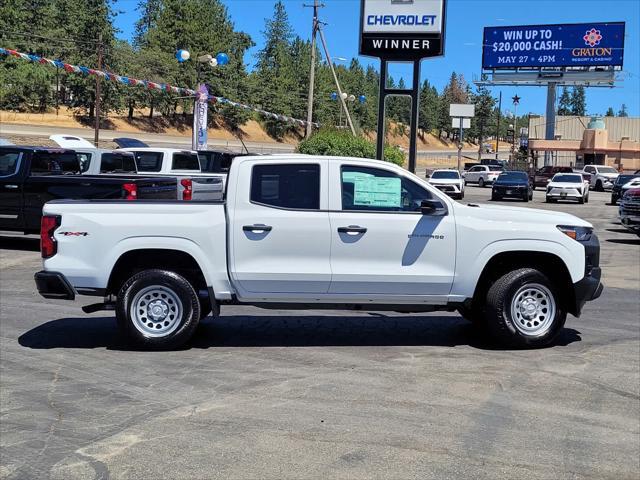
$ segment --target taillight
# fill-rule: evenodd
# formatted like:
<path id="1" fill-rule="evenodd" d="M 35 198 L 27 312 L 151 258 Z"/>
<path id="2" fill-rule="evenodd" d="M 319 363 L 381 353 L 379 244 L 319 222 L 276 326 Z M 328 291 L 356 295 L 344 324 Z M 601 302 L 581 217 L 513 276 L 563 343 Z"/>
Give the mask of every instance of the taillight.
<path id="1" fill-rule="evenodd" d="M 54 237 L 54 233 L 62 221 L 60 215 L 43 215 L 41 220 L 40 241 L 41 258 L 49 258 L 53 256 L 57 253 L 57 243 Z"/>
<path id="2" fill-rule="evenodd" d="M 128 200 L 136 200 L 137 198 L 137 190 L 138 188 L 136 184 L 132 183 L 125 183 L 127 184 L 123 184 L 123 188 L 125 195 L 125 199 Z"/>
<path id="3" fill-rule="evenodd" d="M 182 199 L 188 201 L 192 200 L 192 192 L 193 194 L 192 185 L 192 180 L 187 178 L 183 178 L 185 179 L 181 179 L 181 184 L 183 188 L 182 197 Z"/>

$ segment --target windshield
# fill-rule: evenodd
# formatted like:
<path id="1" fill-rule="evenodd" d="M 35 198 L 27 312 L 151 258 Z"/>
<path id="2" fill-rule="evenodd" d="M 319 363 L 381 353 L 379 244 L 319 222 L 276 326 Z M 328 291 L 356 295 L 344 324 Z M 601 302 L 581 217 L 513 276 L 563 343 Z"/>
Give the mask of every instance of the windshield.
<path id="1" fill-rule="evenodd" d="M 635 178 L 640 178 L 638 175 L 619 175 L 617 179 L 616 180 L 616 184 L 624 184 L 634 179 Z"/>
<path id="2" fill-rule="evenodd" d="M 581 183 L 583 180 L 581 175 L 563 174 L 558 174 L 553 178 L 553 182 L 577 183 Z"/>
<path id="3" fill-rule="evenodd" d="M 459 179 L 460 177 L 458 172 L 456 171 L 434 171 L 431 176 L 432 179 Z"/>
<path id="4" fill-rule="evenodd" d="M 500 166 L 490 165 L 489 167 L 490 171 L 495 171 L 499 172 L 504 170 L 504 167 Z"/>
<path id="5" fill-rule="evenodd" d="M 598 167 L 597 169 L 599 173 L 603 173 L 614 174 L 618 173 L 617 170 L 612 167 Z"/>
<path id="6" fill-rule="evenodd" d="M 185 152 L 181 153 L 174 153 L 172 163 L 172 170 L 193 170 L 200 171 L 201 167 L 197 154 L 193 154 L 189 152 Z"/>
<path id="7" fill-rule="evenodd" d="M 504 172 L 499 175 L 498 180 L 515 180 L 528 181 L 528 176 L 525 172 L 517 171 L 507 171 L 509 172 Z"/>

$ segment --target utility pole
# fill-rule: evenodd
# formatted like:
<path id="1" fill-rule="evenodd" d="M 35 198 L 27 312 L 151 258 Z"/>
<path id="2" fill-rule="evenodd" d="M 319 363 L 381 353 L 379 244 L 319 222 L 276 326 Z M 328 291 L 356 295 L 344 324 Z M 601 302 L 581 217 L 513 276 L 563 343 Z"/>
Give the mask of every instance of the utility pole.
<path id="1" fill-rule="evenodd" d="M 305 7 L 312 7 L 313 11 L 311 53 L 311 59 L 309 84 L 307 118 L 306 133 L 306 138 L 310 137 L 312 133 L 313 104 L 314 98 L 315 77 L 316 55 L 316 35 L 318 28 L 318 8 L 325 6 L 318 3 L 318 0 L 314 0 L 314 5 L 302 5 Z"/>
<path id="2" fill-rule="evenodd" d="M 513 140 L 512 155 L 512 159 L 515 160 L 516 156 L 516 141 L 518 128 L 517 125 L 518 118 L 517 117 L 517 107 L 521 98 L 516 95 L 512 97 L 514 108 L 514 127 Z"/>
<path id="3" fill-rule="evenodd" d="M 502 94 L 500 91 L 499 98 L 499 106 L 497 114 L 496 138 L 496 160 L 498 159 L 499 151 L 499 136 L 500 128 L 501 112 L 501 108 Z"/>
<path id="4" fill-rule="evenodd" d="M 320 35 L 321 40 L 326 57 L 327 61 L 328 62 L 336 85 L 338 91 L 339 99 L 345 112 L 348 124 L 349 124 L 352 134 L 356 137 L 356 132 L 351 119 L 349 112 L 342 94 L 342 92 L 335 70 L 334 66 L 333 61 L 329 53 L 323 31 L 318 22 L 318 27 L 317 29 Z"/>
<path id="5" fill-rule="evenodd" d="M 99 136 L 101 104 L 101 76 L 96 74 L 95 106 L 94 144 L 97 148 L 99 145 Z M 100 71 L 102 70 L 102 51 L 103 47 L 102 42 L 102 33 L 99 33 L 98 40 L 97 49 L 97 70 Z"/>

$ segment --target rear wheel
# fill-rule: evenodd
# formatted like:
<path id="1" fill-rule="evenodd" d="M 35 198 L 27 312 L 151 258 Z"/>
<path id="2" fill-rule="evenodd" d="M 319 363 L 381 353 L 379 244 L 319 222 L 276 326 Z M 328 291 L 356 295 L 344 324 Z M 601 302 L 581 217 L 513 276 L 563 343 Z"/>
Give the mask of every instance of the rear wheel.
<path id="1" fill-rule="evenodd" d="M 587 194 L 584 198 L 584 203 L 588 203 L 589 201 L 589 197 L 588 192 Z"/>
<path id="2" fill-rule="evenodd" d="M 548 278 L 538 270 L 531 268 L 522 268 L 507 273 L 498 279 L 489 289 L 486 299 L 486 319 L 489 330 L 502 344 L 515 347 L 539 347 L 547 345 L 555 339 L 564 326 L 566 319 L 566 312 L 560 301 L 556 288 Z"/>
<path id="3" fill-rule="evenodd" d="M 556 200 L 548 196 L 546 198 L 546 203 L 555 203 Z"/>
<path id="4" fill-rule="evenodd" d="M 175 349 L 189 340 L 196 328 L 200 319 L 200 303 L 197 293 L 191 284 L 182 276 L 174 272 L 156 269 L 140 271 L 127 280 L 119 291 L 116 306 L 116 317 L 119 328 L 126 338 L 138 346 L 149 349 Z"/>
<path id="5" fill-rule="evenodd" d="M 481 188 L 484 188 L 485 184 L 484 180 L 481 176 L 478 182 L 478 186 Z"/>

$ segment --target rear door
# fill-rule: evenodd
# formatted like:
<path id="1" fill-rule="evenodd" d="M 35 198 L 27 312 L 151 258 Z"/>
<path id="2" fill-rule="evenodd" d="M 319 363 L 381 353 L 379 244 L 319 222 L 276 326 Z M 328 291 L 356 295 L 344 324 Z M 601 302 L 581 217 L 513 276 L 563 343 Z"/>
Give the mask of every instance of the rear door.
<path id="1" fill-rule="evenodd" d="M 24 229 L 23 206 L 23 172 L 26 168 L 26 155 L 16 150 L 0 149 L 0 230 L 5 229 Z"/>
<path id="2" fill-rule="evenodd" d="M 284 159 L 271 163 L 248 161 L 240 164 L 235 177 L 235 198 L 228 198 L 230 239 L 230 273 L 240 297 L 248 299 L 299 298 L 314 298 L 327 293 L 331 279 L 329 215 L 327 211 L 327 160 L 321 159 L 288 161 Z"/>

